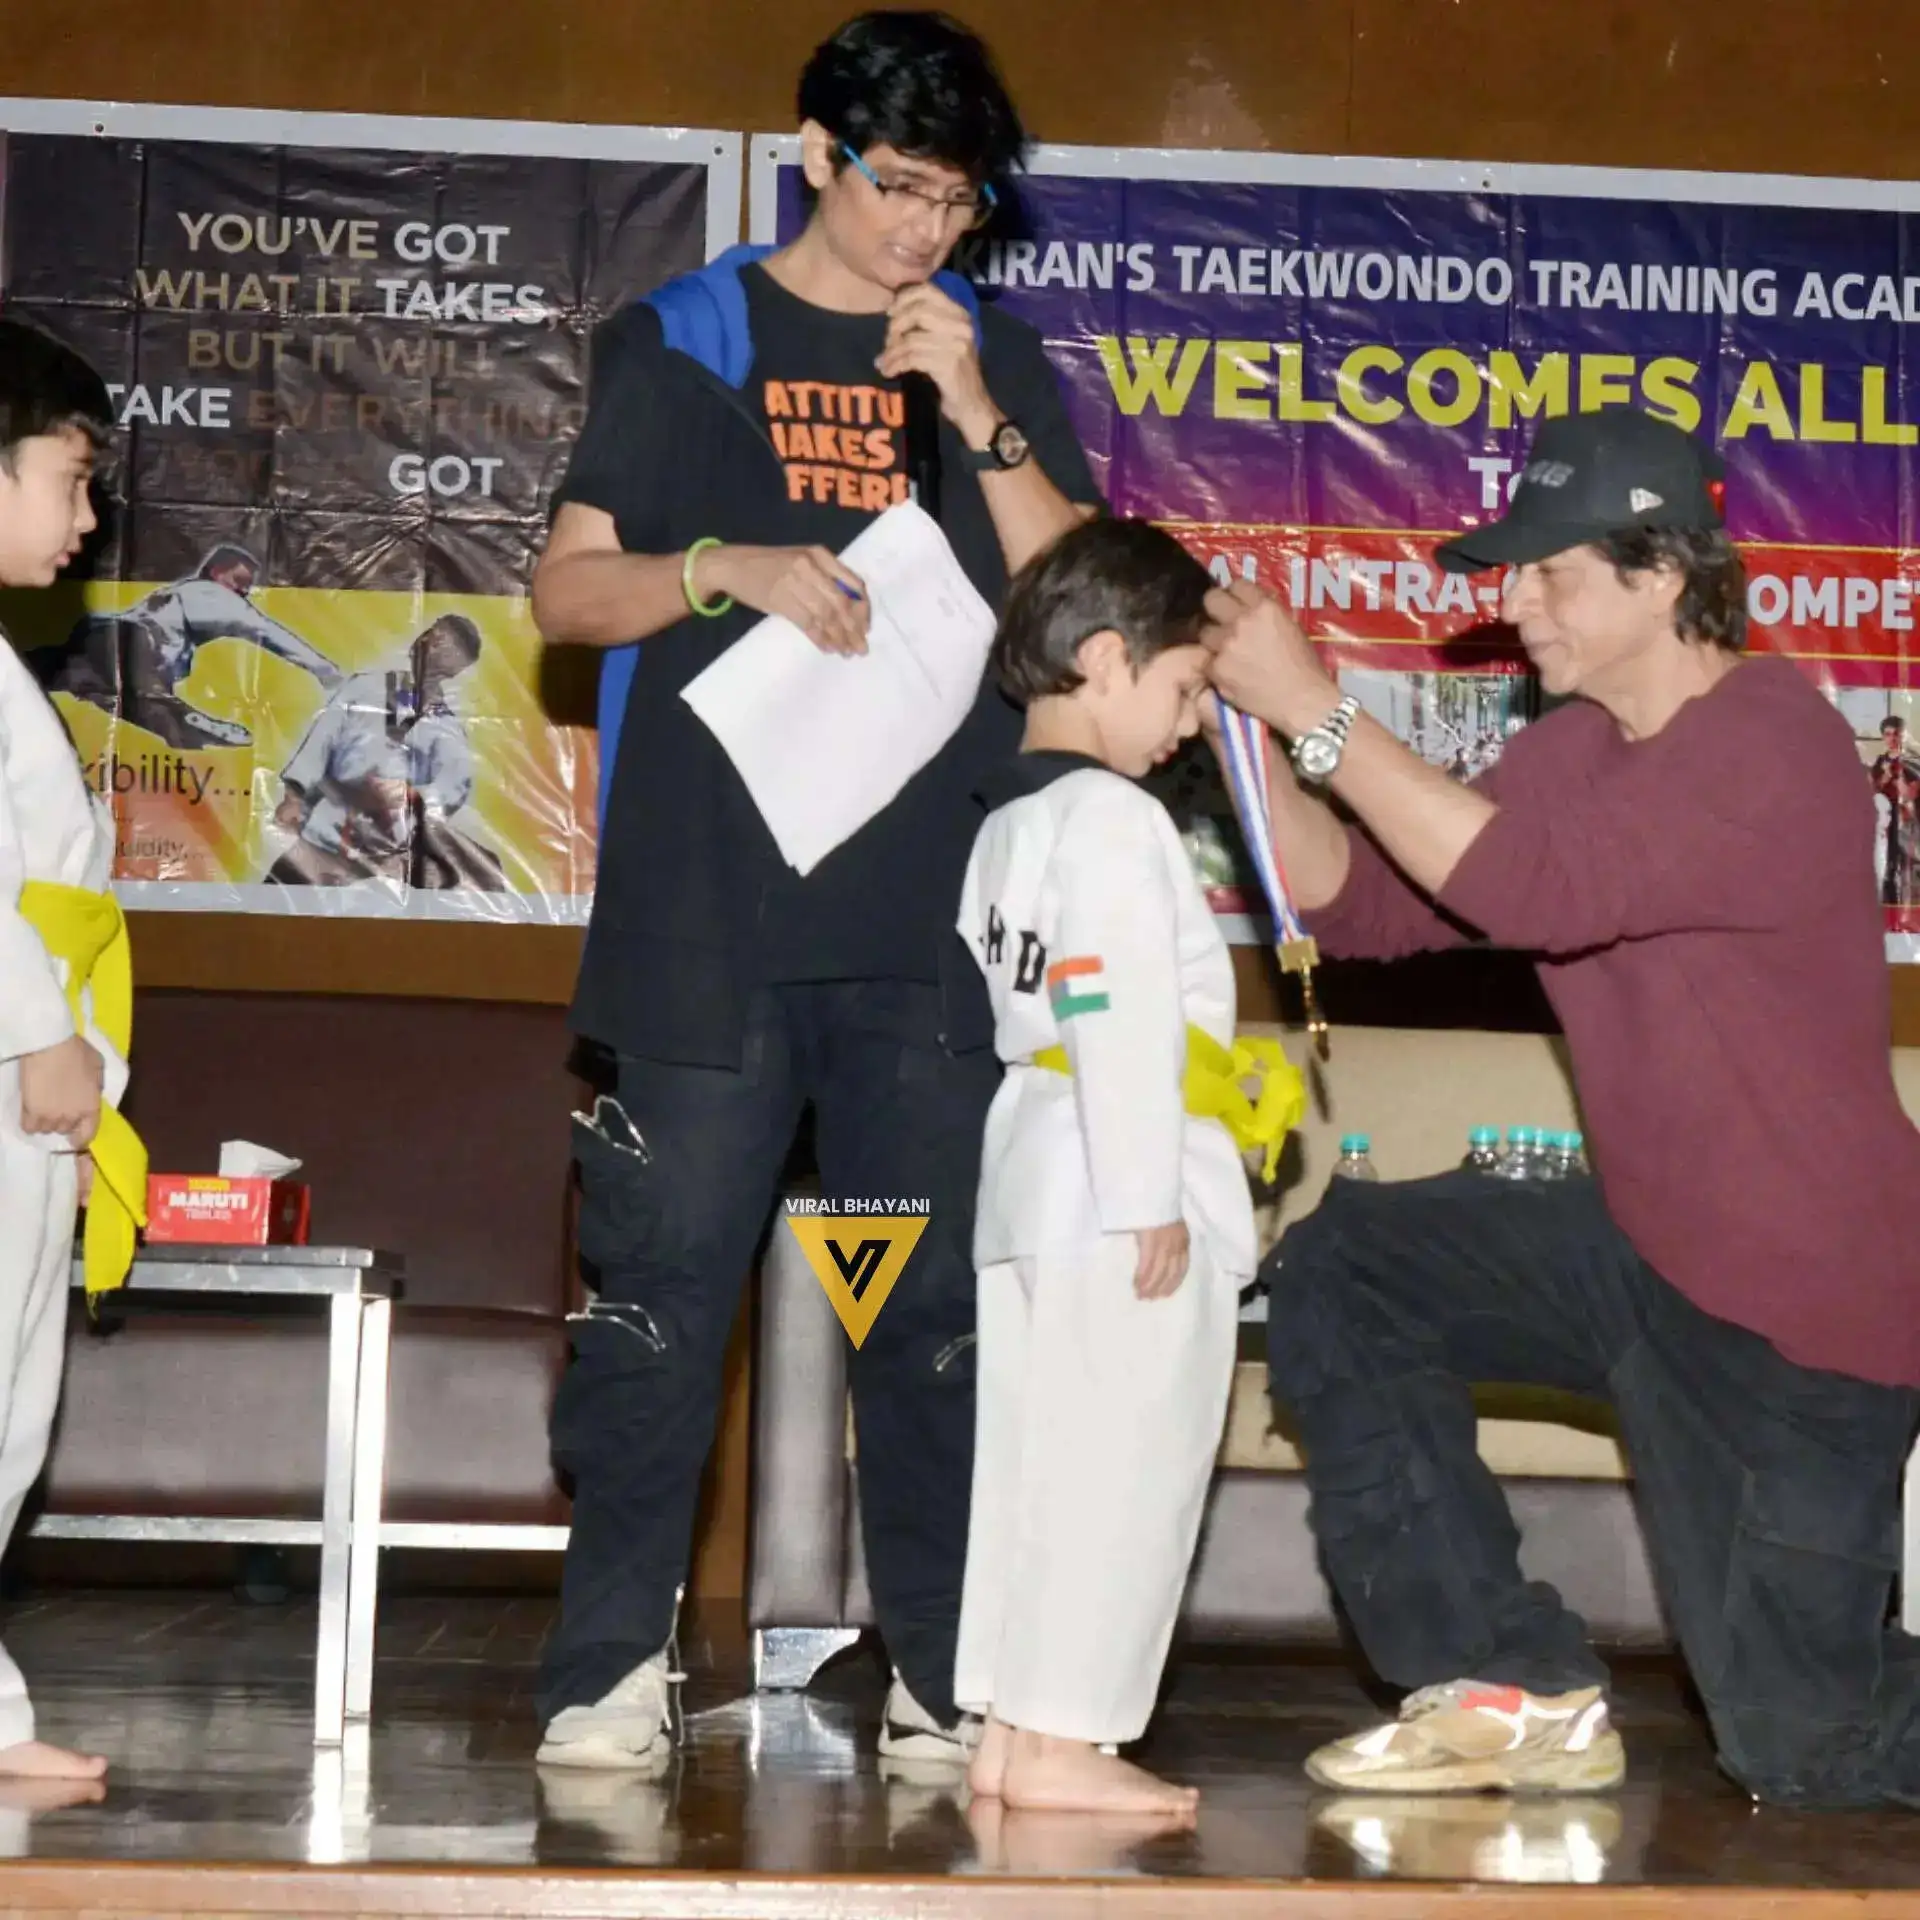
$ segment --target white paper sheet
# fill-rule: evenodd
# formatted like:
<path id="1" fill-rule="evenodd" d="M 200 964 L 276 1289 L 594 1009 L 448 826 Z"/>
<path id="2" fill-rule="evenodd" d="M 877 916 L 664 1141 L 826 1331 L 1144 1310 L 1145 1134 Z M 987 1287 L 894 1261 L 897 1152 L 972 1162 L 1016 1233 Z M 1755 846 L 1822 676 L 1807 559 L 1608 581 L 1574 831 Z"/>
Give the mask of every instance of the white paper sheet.
<path id="1" fill-rule="evenodd" d="M 821 652 L 798 628 L 778 616 L 763 619 L 683 689 L 682 697 L 722 743 L 789 864 L 804 875 L 883 809 L 954 734 L 974 702 L 994 632 L 994 615 L 967 578 L 937 523 L 911 501 L 888 509 L 857 537 L 840 557 L 867 587 L 872 606 L 867 655 L 846 657 Z"/>

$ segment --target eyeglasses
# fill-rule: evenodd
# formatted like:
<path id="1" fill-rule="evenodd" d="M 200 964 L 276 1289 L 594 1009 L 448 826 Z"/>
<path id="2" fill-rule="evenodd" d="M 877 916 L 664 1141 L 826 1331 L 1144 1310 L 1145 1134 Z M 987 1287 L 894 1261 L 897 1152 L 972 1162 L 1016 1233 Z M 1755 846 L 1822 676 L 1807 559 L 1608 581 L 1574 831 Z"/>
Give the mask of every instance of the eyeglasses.
<path id="1" fill-rule="evenodd" d="M 986 223 L 997 205 L 997 198 L 991 185 L 982 184 L 977 190 L 964 189 L 948 197 L 908 183 L 883 180 L 851 146 L 842 141 L 840 150 L 853 167 L 876 189 L 891 212 L 905 212 L 909 202 L 917 202 L 935 209 L 945 218 L 964 217 L 967 228 L 976 229 Z"/>

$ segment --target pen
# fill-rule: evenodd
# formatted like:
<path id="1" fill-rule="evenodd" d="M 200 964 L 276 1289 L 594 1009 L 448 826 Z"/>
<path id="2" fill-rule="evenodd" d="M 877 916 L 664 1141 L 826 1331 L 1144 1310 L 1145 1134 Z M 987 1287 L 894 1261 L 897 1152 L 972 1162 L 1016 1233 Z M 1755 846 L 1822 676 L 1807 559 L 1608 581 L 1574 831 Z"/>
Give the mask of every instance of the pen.
<path id="1" fill-rule="evenodd" d="M 834 583 L 837 588 L 848 598 L 857 603 L 861 601 L 863 597 L 860 592 L 836 577 Z"/>

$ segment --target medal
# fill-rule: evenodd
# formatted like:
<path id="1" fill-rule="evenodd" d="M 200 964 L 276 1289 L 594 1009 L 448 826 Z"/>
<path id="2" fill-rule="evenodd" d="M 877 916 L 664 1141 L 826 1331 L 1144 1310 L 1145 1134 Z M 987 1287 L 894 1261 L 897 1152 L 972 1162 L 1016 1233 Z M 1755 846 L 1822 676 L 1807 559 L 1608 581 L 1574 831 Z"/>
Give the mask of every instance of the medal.
<path id="1" fill-rule="evenodd" d="M 1300 980 L 1305 1022 L 1310 1036 L 1321 1059 L 1327 1059 L 1330 1049 L 1330 1032 L 1328 1024 L 1319 1008 L 1313 984 L 1313 970 L 1318 961 L 1317 943 L 1310 934 L 1279 942 L 1276 951 L 1283 972 L 1297 974 Z"/>

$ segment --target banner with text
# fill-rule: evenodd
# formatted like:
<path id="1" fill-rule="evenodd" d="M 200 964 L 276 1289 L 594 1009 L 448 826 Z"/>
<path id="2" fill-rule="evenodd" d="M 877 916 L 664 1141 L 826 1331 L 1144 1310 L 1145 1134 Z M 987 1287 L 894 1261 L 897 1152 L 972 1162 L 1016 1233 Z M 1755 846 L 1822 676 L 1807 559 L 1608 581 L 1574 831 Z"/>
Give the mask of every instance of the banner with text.
<path id="1" fill-rule="evenodd" d="M 1006 223 L 968 242 L 960 262 L 986 295 L 1040 329 L 1065 383 L 1073 416 L 1116 510 L 1170 522 L 1221 574 L 1256 578 L 1288 596 L 1334 653 L 1345 686 L 1427 757 L 1463 775 L 1479 771 L 1537 710 L 1537 693 L 1510 631 L 1497 624 L 1498 576 L 1443 576 L 1431 559 L 1435 542 L 1498 511 L 1534 425 L 1550 413 L 1634 404 L 1718 441 L 1728 461 L 1727 518 L 1749 564 L 1752 646 L 1797 660 L 1851 721 L 1877 798 L 1876 859 L 1893 958 L 1920 958 L 1920 724 L 1911 712 L 1920 533 L 1913 450 L 1920 441 L 1920 257 L 1920 189 L 1879 183 L 1043 147 Z M 1219 908 L 1240 914 L 1257 898 L 1211 770 L 1188 761 L 1170 793 Z M 750 180 L 755 238 L 793 231 L 801 216 L 793 143 L 757 137 Z"/>
<path id="2" fill-rule="evenodd" d="M 596 787 L 591 658 L 543 657 L 524 597 L 551 496 L 584 409 L 589 333 L 609 311 L 729 245 L 738 230 L 739 135 L 698 132 L 233 112 L 0 101 L 0 299 L 88 354 L 110 383 L 122 428 L 103 490 L 113 497 L 79 584 L 9 601 L 3 620 L 49 687 L 118 823 L 117 890 L 129 906 L 583 921 L 592 891 Z"/>

